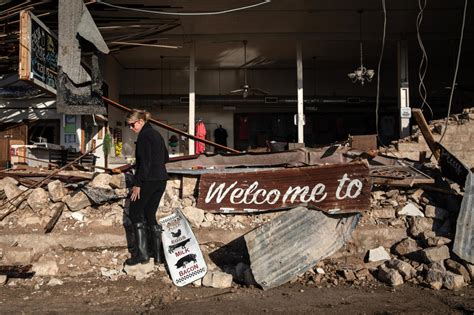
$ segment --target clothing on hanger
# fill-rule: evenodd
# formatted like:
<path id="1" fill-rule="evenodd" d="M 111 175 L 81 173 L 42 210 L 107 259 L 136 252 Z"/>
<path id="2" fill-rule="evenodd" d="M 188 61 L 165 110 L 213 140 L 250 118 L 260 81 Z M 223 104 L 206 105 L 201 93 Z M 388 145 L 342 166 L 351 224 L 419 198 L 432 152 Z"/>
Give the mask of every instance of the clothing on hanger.
<path id="1" fill-rule="evenodd" d="M 196 137 L 201 139 L 205 139 L 207 133 L 205 125 L 203 121 L 201 119 L 196 125 L 196 129 L 195 133 Z M 199 141 L 195 141 L 195 154 L 200 154 L 205 152 L 205 145 L 204 143 Z"/>

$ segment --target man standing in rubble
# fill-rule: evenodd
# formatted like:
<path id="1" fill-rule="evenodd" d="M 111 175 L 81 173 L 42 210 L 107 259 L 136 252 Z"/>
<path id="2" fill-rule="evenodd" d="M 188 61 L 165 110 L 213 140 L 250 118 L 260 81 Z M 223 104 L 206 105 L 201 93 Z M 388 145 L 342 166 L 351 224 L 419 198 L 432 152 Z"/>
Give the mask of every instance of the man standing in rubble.
<path id="1" fill-rule="evenodd" d="M 132 190 L 129 214 L 134 230 L 134 250 L 132 253 L 132 257 L 126 260 L 124 264 L 131 265 L 147 263 L 150 257 L 155 257 L 155 264 L 164 263 L 161 239 L 162 228 L 158 223 L 156 219 L 156 213 L 162 196 L 165 190 L 168 177 L 165 165 L 169 159 L 168 153 L 163 138 L 160 133 L 156 130 L 147 122 L 151 116 L 149 112 L 142 110 L 133 110 L 127 117 L 127 123 L 129 127 L 133 132 L 138 133 L 135 155 L 136 159 L 136 164 Z"/>

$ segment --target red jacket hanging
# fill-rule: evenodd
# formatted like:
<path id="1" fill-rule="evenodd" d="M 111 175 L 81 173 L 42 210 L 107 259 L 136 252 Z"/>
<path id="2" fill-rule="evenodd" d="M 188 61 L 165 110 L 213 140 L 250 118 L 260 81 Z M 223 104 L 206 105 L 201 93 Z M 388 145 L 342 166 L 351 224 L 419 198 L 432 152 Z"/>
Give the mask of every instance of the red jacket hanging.
<path id="1" fill-rule="evenodd" d="M 196 126 L 196 130 L 195 133 L 196 137 L 201 139 L 205 139 L 206 133 L 207 133 L 206 130 L 204 123 L 201 121 L 199 121 Z M 203 142 L 195 141 L 195 154 L 200 154 L 205 152 L 205 145 Z"/>

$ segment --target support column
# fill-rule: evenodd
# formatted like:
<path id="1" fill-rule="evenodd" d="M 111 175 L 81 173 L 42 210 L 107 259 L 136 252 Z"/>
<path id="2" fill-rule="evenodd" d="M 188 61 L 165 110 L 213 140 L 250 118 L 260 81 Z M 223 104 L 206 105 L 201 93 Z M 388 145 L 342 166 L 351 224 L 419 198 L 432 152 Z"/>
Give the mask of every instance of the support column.
<path id="1" fill-rule="evenodd" d="M 303 92 L 303 73 L 302 50 L 302 45 L 300 40 L 297 43 L 297 117 L 296 122 L 297 120 L 298 138 L 298 143 L 304 143 L 304 111 L 303 107 L 304 103 Z"/>
<path id="2" fill-rule="evenodd" d="M 195 47 L 193 42 L 191 48 L 190 54 L 189 75 L 189 108 L 188 133 L 195 136 Z M 193 140 L 189 138 L 188 143 L 189 151 L 189 155 L 195 154 L 195 145 Z"/>
<path id="3" fill-rule="evenodd" d="M 411 112 L 409 98 L 409 90 L 408 67 L 408 47 L 407 40 L 399 40 L 397 46 L 398 76 L 398 85 L 399 93 L 398 98 L 400 126 L 399 130 L 399 134 L 401 138 L 406 137 L 410 135 L 410 122 Z"/>

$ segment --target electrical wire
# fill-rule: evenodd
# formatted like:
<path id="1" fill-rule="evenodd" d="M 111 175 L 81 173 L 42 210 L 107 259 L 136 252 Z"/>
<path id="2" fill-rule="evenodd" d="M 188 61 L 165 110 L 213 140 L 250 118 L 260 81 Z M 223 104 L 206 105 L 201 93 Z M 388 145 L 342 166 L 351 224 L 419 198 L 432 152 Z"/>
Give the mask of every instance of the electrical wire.
<path id="1" fill-rule="evenodd" d="M 444 137 L 447 130 L 448 126 L 449 117 L 451 112 L 452 102 L 454 92 L 457 76 L 459 66 L 460 58 L 462 47 L 464 33 L 465 21 L 466 17 L 467 7 L 468 0 L 465 0 L 465 4 L 464 7 L 462 24 L 459 44 L 456 65 L 453 79 L 450 93 L 450 97 L 448 106 L 448 110 L 445 122 L 445 127 L 443 131 L 442 135 L 439 141 L 437 142 L 441 144 Z"/>
<path id="2" fill-rule="evenodd" d="M 244 10 L 262 5 L 266 4 L 271 2 L 271 0 L 265 0 L 262 2 L 246 6 L 230 9 L 220 11 L 208 12 L 170 12 L 156 11 L 141 9 L 133 8 L 122 6 L 112 4 L 105 2 L 101 0 L 97 0 L 97 4 L 98 3 L 111 7 L 124 10 L 136 11 L 137 12 L 157 14 L 164 15 L 187 16 L 197 16 L 216 15 L 229 13 Z"/>
<path id="3" fill-rule="evenodd" d="M 418 5 L 420 10 L 417 16 L 416 22 L 417 38 L 419 46 L 422 52 L 422 57 L 419 65 L 418 72 L 419 82 L 418 91 L 421 98 L 422 102 L 420 109 L 422 110 L 426 104 L 430 112 L 432 117 L 434 116 L 433 111 L 431 107 L 427 101 L 427 92 L 426 87 L 424 83 L 424 78 L 425 78 L 428 66 L 428 57 L 420 34 L 420 30 L 423 18 L 424 9 L 426 8 L 427 0 L 418 0 Z"/>
<path id="4" fill-rule="evenodd" d="M 386 13 L 386 9 L 385 0 L 381 0 L 382 4 L 383 12 L 384 16 L 383 33 L 381 51 L 378 64 L 377 73 L 377 79 L 376 100 L 376 107 L 375 111 L 376 119 L 376 130 L 377 136 L 381 144 L 385 147 L 379 135 L 379 109 L 380 87 L 380 73 L 381 65 L 383 57 L 385 43 L 386 31 L 386 24 L 387 20 Z"/>

